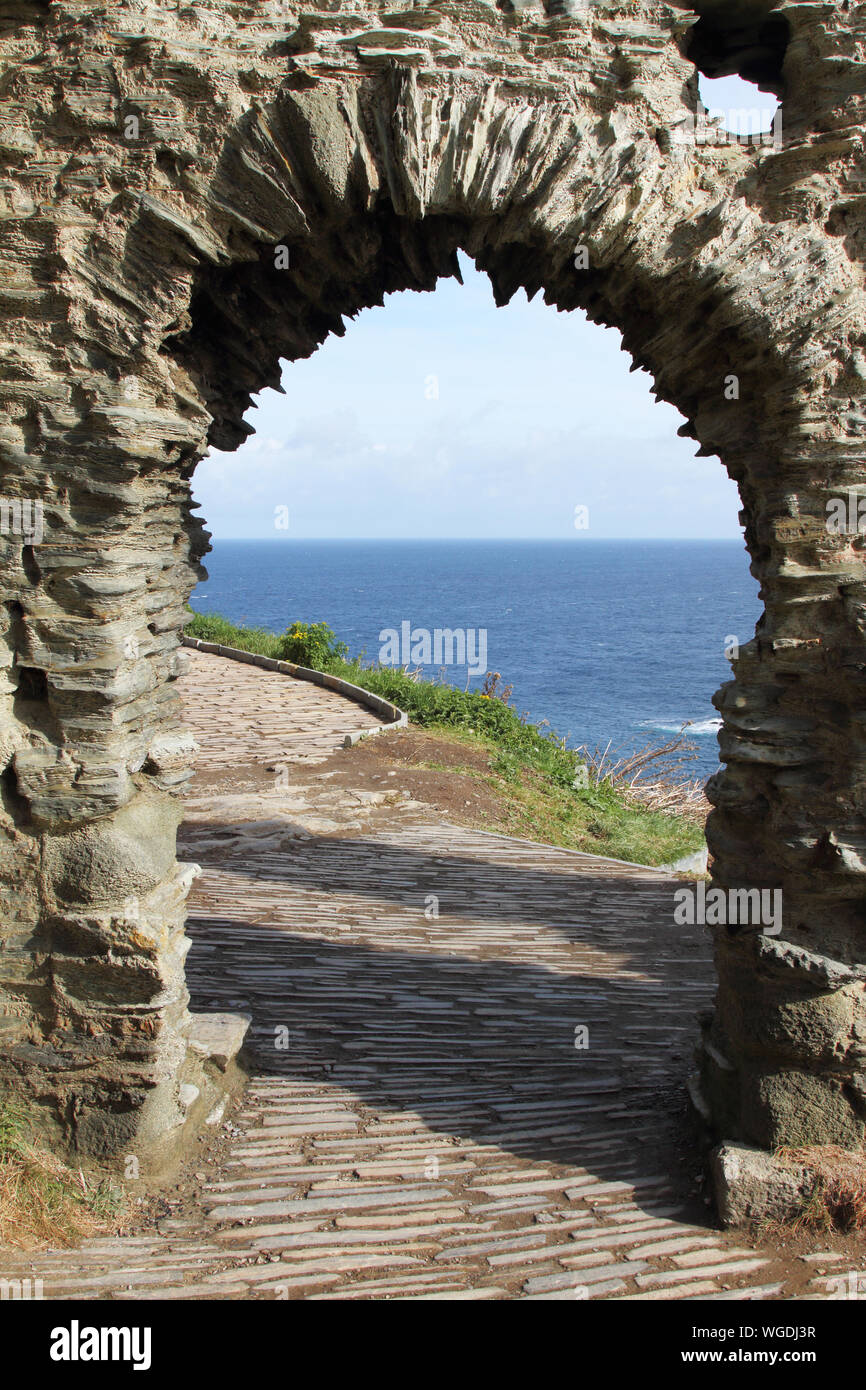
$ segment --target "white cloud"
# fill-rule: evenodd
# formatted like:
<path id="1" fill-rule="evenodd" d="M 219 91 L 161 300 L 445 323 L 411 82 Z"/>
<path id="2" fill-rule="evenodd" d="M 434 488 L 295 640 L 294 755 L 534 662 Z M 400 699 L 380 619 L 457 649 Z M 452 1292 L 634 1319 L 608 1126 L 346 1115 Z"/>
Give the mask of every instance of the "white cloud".
<path id="1" fill-rule="evenodd" d="M 738 536 L 738 494 L 717 461 L 694 459 L 695 443 L 675 435 L 682 418 L 672 407 L 653 402 L 646 373 L 629 373 L 618 335 L 520 296 L 507 309 L 495 310 L 486 277 L 467 269 L 465 288 L 443 281 L 434 295 L 393 295 L 384 307 L 361 314 L 343 339 L 331 339 L 310 359 L 286 366 L 283 381 L 287 395 L 265 390 L 251 419 L 259 431 L 234 454 L 213 453 L 198 467 L 193 489 L 216 536 L 272 536 L 273 505 L 289 504 L 292 536 L 569 536 L 576 502 L 591 506 L 593 535 Z M 439 399 L 425 399 L 424 384 L 431 374 L 439 378 Z"/>

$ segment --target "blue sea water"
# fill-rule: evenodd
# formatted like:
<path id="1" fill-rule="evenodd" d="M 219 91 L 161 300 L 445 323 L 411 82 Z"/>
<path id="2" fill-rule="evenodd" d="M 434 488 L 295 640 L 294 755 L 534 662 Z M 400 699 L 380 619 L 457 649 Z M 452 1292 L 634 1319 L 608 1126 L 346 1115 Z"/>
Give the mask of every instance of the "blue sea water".
<path id="1" fill-rule="evenodd" d="M 281 632 L 293 621 L 326 621 L 354 654 L 380 655 L 380 632 L 410 622 L 412 629 L 486 629 L 488 670 L 498 671 L 513 688 L 512 704 L 536 721 L 546 720 L 573 745 L 606 746 L 627 752 L 650 741 L 660 744 L 691 720 L 689 734 L 699 750 L 689 775 L 707 777 L 718 767 L 717 718 L 710 696 L 732 673 L 723 651 L 732 637 L 742 644 L 751 638 L 761 608 L 742 541 L 612 541 L 583 539 L 560 541 L 383 541 L 217 540 L 205 561 L 210 577 L 195 589 L 191 602 L 195 611 L 220 613 L 233 621 Z M 449 683 L 465 688 L 466 666 L 447 669 Z M 424 673 L 438 674 L 432 663 Z"/>

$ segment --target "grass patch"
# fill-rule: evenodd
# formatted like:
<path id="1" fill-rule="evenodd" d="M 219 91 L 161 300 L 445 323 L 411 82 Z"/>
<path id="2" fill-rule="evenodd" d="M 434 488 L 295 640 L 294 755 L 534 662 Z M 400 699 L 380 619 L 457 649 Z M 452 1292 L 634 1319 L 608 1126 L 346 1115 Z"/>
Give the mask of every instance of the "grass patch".
<path id="1" fill-rule="evenodd" d="M 122 1190 L 108 1179 L 86 1178 L 81 1169 L 75 1174 L 34 1139 L 26 1110 L 15 1099 L 0 1100 L 0 1246 L 28 1250 L 47 1245 L 65 1247 L 73 1246 L 86 1237 L 109 1231 L 116 1226 L 123 1204 Z"/>
<path id="2" fill-rule="evenodd" d="M 647 807 L 624 780 L 611 775 L 609 765 L 585 758 L 545 724 L 534 725 L 507 702 L 510 691 L 500 692 L 499 675 L 488 674 L 482 690 L 460 691 L 440 681 L 420 679 L 417 672 L 364 663 L 363 656 L 348 660 L 331 657 L 322 668 L 401 707 L 414 725 L 433 734 L 484 749 L 488 752 L 488 785 L 496 790 L 502 812 L 484 828 L 556 845 L 650 865 L 666 864 L 701 849 L 704 842 L 700 816 L 671 814 Z M 261 629 L 239 628 L 220 616 L 192 614 L 185 630 L 190 637 L 280 658 L 285 639 Z M 634 760 L 622 764 L 631 778 Z"/>
<path id="3" fill-rule="evenodd" d="M 774 1155 L 778 1160 L 810 1175 L 808 1187 L 804 1195 L 801 1209 L 791 1223 L 794 1229 L 812 1232 L 863 1232 L 866 1228 L 866 1155 L 843 1149 L 837 1146 L 810 1147 L 781 1149 Z"/>
<path id="4" fill-rule="evenodd" d="M 236 626 L 220 615 L 208 615 L 194 614 L 184 629 L 188 636 L 202 641 L 233 647 L 280 660 L 281 637 L 263 629 Z"/>
<path id="5" fill-rule="evenodd" d="M 444 739 L 452 750 L 456 743 L 487 751 L 486 771 L 453 760 L 447 764 L 433 756 L 412 766 L 449 772 L 481 782 L 494 793 L 496 812 L 473 819 L 472 823 L 489 831 L 642 864 L 664 864 L 695 852 L 703 845 L 702 830 L 691 821 L 630 803 L 608 785 L 577 790 L 570 783 L 564 786 L 485 737 L 433 728 L 427 731 L 432 737 Z"/>

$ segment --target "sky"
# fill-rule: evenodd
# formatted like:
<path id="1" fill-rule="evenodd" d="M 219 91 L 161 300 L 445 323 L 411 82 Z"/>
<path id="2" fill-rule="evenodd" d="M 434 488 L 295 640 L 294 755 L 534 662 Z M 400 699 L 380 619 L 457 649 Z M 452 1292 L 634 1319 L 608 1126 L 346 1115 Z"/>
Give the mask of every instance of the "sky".
<path id="1" fill-rule="evenodd" d="M 283 364 L 284 395 L 265 389 L 246 418 L 257 432 L 232 454 L 212 450 L 197 468 L 192 489 L 215 539 L 567 538 L 738 538 L 740 498 L 717 458 L 695 459 L 696 443 L 676 437 L 683 418 L 674 407 L 653 401 L 649 374 L 630 370 L 618 331 L 591 324 L 581 312 L 562 313 L 519 292 L 507 307 L 496 309 L 488 279 L 461 255 L 464 284 L 442 279 L 433 293 L 402 292 L 348 322 L 344 338 L 330 337 L 309 360 Z M 777 102 L 736 77 L 700 83 L 706 107 L 726 112 L 761 107 L 768 126 Z"/>

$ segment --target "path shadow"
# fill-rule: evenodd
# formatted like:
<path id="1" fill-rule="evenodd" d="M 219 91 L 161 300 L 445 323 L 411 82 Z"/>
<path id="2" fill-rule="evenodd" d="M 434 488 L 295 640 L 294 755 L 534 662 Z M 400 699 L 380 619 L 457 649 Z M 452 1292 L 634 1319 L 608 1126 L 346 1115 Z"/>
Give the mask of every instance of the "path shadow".
<path id="1" fill-rule="evenodd" d="M 422 920 L 428 899 L 434 896 L 440 918 L 518 921 L 550 927 L 565 941 L 585 941 L 589 932 L 595 945 L 623 951 L 624 960 L 638 947 L 644 968 L 651 969 L 653 959 L 669 951 L 688 962 L 709 954 L 709 937 L 701 926 L 681 926 L 674 923 L 675 892 L 684 886 L 680 880 L 606 873 L 575 858 L 573 868 L 520 867 L 477 857 L 477 847 L 467 847 L 467 854 L 424 852 L 407 845 L 350 837 L 312 836 L 308 839 L 295 839 L 278 849 L 272 845 L 257 849 L 254 840 L 246 840 L 240 849 L 227 845 L 216 863 L 205 854 L 200 861 L 222 871 L 285 886 L 288 892 L 360 896 L 396 905 Z M 491 839 L 491 852 L 504 849 L 509 842 Z M 205 823 L 208 833 L 229 828 Z M 562 866 L 568 866 L 567 852 L 562 852 Z"/>
<path id="2" fill-rule="evenodd" d="M 299 841 L 291 854 L 228 856 L 217 867 L 262 882 L 255 924 L 206 906 L 206 884 L 191 912 L 188 975 L 193 1009 L 244 1009 L 252 1014 L 250 1068 L 256 1073 L 346 1089 L 375 1111 L 416 1112 L 432 1131 L 495 1146 L 520 1158 L 581 1167 L 601 1178 L 646 1185 L 667 1175 L 684 1201 L 691 1184 L 685 1079 L 692 1068 L 697 1012 L 710 1002 L 713 987 L 709 943 L 701 929 L 673 926 L 670 882 L 547 871 L 349 838 Z M 367 899 L 367 926 L 346 926 L 335 940 L 345 895 Z M 297 921 L 297 929 L 269 925 L 267 904 L 285 886 L 279 920 Z M 301 924 L 316 899 L 333 901 L 319 928 Z M 422 905 L 428 892 L 439 897 L 440 923 L 425 920 Z M 706 1209 L 691 1198 L 689 1220 L 706 1219 Z M 466 918 L 466 953 L 454 939 Z"/>

